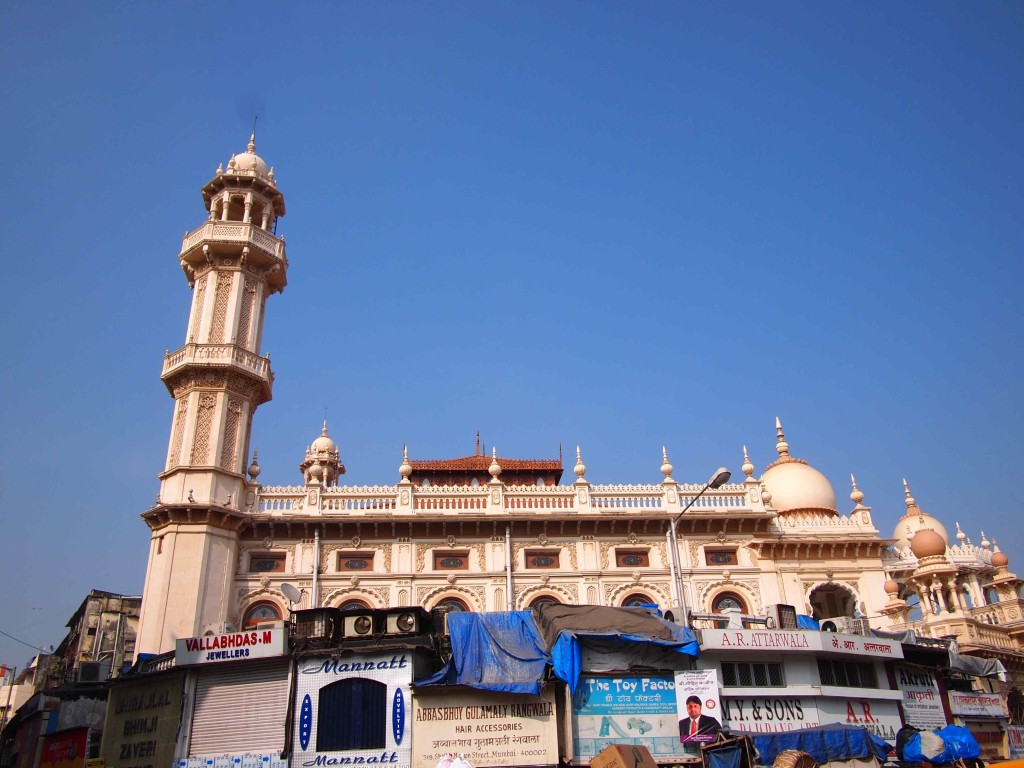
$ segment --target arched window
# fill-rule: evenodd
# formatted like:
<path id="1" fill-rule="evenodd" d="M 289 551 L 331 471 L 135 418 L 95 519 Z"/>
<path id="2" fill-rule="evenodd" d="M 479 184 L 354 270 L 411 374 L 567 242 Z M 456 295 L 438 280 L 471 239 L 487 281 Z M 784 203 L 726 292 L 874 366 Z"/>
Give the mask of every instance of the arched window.
<path id="1" fill-rule="evenodd" d="M 622 604 L 623 607 L 643 607 L 657 602 L 645 595 L 640 593 L 632 593 L 623 599 Z"/>
<path id="2" fill-rule="evenodd" d="M 441 608 L 449 611 L 450 612 L 469 612 L 470 610 L 467 604 L 463 601 L 457 598 L 451 597 L 446 597 L 435 604 L 434 608 Z"/>
<path id="3" fill-rule="evenodd" d="M 988 605 L 993 605 L 999 602 L 1000 600 L 998 592 L 995 588 L 991 587 L 987 587 L 984 591 L 985 598 Z"/>
<path id="4" fill-rule="evenodd" d="M 243 621 L 243 629 L 247 629 L 252 627 L 261 622 L 281 620 L 281 614 L 277 606 L 272 603 L 266 602 L 253 604 L 245 613 Z"/>
<path id="5" fill-rule="evenodd" d="M 470 486 L 475 487 L 479 486 L 480 484 L 479 479 L 475 477 L 473 477 L 470 482 Z"/>
<path id="6" fill-rule="evenodd" d="M 356 677 L 337 681 L 321 688 L 318 695 L 319 704 L 316 745 L 317 751 L 332 751 L 362 749 L 382 749 L 387 743 L 386 731 L 387 715 L 387 684 L 374 680 Z"/>
<path id="7" fill-rule="evenodd" d="M 365 601 L 357 599 L 351 599 L 343 602 L 339 607 L 342 610 L 363 610 L 372 608 Z"/>
<path id="8" fill-rule="evenodd" d="M 712 603 L 712 612 L 719 613 L 729 611 L 737 611 L 741 613 L 746 613 L 746 607 L 744 601 L 738 595 L 728 592 L 719 594 L 715 597 Z"/>
<path id="9" fill-rule="evenodd" d="M 549 595 L 542 595 L 531 601 L 528 607 L 532 609 L 547 605 L 555 605 L 560 604 L 560 601 L 554 597 Z"/>
<path id="10" fill-rule="evenodd" d="M 543 487 L 546 485 L 545 480 L 543 476 L 538 476 L 536 480 L 536 485 L 539 487 Z"/>

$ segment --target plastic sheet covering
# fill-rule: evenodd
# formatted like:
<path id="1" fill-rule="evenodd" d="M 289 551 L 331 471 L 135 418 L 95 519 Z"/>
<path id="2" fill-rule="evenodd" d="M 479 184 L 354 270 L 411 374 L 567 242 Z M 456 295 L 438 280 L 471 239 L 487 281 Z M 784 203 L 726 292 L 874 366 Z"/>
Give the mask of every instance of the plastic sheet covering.
<path id="1" fill-rule="evenodd" d="M 820 630 L 820 623 L 814 619 L 810 615 L 798 614 L 797 617 L 797 628 L 803 630 Z"/>
<path id="2" fill-rule="evenodd" d="M 758 761 L 764 765 L 773 765 L 778 754 L 785 750 L 799 750 L 809 754 L 820 764 L 833 761 L 845 761 L 854 758 L 875 756 L 884 762 L 890 750 L 888 743 L 865 728 L 841 724 L 834 724 L 786 732 L 769 734 L 750 734 L 758 753 Z"/>
<path id="3" fill-rule="evenodd" d="M 449 635 L 452 648 L 452 657 L 443 669 L 431 676 L 414 682 L 415 686 L 450 685 L 462 685 L 479 689 L 509 692 L 541 694 L 541 678 L 550 660 L 530 611 L 477 613 L 467 612 L 449 613 L 447 617 Z"/>
<path id="4" fill-rule="evenodd" d="M 739 745 L 732 745 L 728 747 L 704 753 L 705 762 L 709 768 L 742 768 L 743 758 L 743 748 Z"/>
<path id="5" fill-rule="evenodd" d="M 633 666 L 628 660 L 631 649 L 640 655 L 646 655 L 645 645 L 666 649 L 675 654 L 697 657 L 699 653 L 699 647 L 691 629 L 677 626 L 679 639 L 665 640 L 644 635 L 630 635 L 615 633 L 587 633 L 564 630 L 560 633 L 551 652 L 551 660 L 555 676 L 565 681 L 569 685 L 570 693 L 574 694 L 578 685 L 582 664 L 582 645 L 591 641 L 615 645 L 624 659 L 621 668 L 628 669 Z"/>
<path id="6" fill-rule="evenodd" d="M 924 731 L 911 736 L 904 749 L 904 761 L 910 763 L 919 763 L 927 761 L 937 764 L 951 763 L 959 759 L 971 760 L 979 758 L 981 754 L 980 746 L 968 729 L 960 726 L 948 725 L 942 729 L 930 732 Z M 930 738 L 937 735 L 938 739 Z"/>

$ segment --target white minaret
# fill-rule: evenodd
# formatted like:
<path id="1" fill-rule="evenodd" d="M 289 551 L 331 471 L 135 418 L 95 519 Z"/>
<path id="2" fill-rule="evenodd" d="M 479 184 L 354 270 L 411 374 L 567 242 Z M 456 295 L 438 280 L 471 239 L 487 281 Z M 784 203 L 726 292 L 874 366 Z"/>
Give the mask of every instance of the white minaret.
<path id="1" fill-rule="evenodd" d="M 219 166 L 215 178 L 201 190 L 209 216 L 205 223 L 184 237 L 179 259 L 194 295 L 184 347 L 165 356 L 161 377 L 175 401 L 166 466 L 161 474 L 159 502 L 142 516 L 153 532 L 136 647 L 138 652 L 161 653 L 173 649 L 175 639 L 219 630 L 227 623 L 239 529 L 244 525 L 255 496 L 245 477 L 252 417 L 258 405 L 271 400 L 273 379 L 269 357 L 260 356 L 265 299 L 286 286 L 287 265 L 284 240 L 274 235 L 274 221 L 285 213 L 284 197 L 277 188 L 274 173 L 255 152 L 254 134 L 245 152 L 231 158 L 225 171 Z"/>

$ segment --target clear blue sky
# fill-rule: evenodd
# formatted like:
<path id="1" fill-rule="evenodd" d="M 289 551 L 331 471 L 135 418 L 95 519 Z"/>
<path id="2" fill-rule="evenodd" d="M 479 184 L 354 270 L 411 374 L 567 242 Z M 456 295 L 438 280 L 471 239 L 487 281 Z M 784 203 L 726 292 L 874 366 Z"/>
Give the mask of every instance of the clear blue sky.
<path id="1" fill-rule="evenodd" d="M 472 453 L 476 429 L 506 457 L 552 457 L 563 443 L 570 477 L 574 446 L 581 443 L 591 482 L 656 483 L 665 444 L 681 481 L 702 481 L 720 463 L 739 473 L 745 443 L 759 472 L 774 457 L 774 417 L 781 416 L 792 450 L 829 476 L 845 513 L 852 470 L 885 536 L 903 512 L 903 476 L 924 509 L 979 541 L 982 527 L 1024 574 L 1021 498 L 1014 479 L 1024 455 L 1021 407 L 1024 204 L 1024 7 L 1017 3 L 454 3 L 143 3 L 7 3 L 0 10 L 3 260 L 0 480 L 4 551 L 0 559 L 0 630 L 41 646 L 60 642 L 64 623 L 90 588 L 140 593 L 149 536 L 138 515 L 155 499 L 169 435 L 171 400 L 159 378 L 163 352 L 183 344 L 190 294 L 177 262 L 181 235 L 205 219 L 199 188 L 247 142 L 254 112 L 259 113 L 258 152 L 274 167 L 290 213 L 280 222 L 291 262 L 288 289 L 268 302 L 265 340 L 277 377 L 273 401 L 258 410 L 253 435 L 268 484 L 295 484 L 304 447 L 318 434 L 325 407 L 352 484 L 394 483 L 404 441 L 415 459 Z M 0 662 L 21 665 L 32 651 L 0 635 Z"/>

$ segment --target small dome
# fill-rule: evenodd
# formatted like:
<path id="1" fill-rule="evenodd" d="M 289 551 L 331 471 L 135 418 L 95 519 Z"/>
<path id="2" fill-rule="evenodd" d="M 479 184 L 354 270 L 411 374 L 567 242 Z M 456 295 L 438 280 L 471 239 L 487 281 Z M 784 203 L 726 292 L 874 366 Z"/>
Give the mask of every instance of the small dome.
<path id="1" fill-rule="evenodd" d="M 229 163 L 229 171 L 245 173 L 255 172 L 260 175 L 267 176 L 267 166 L 264 160 L 255 153 L 254 133 L 250 139 L 246 152 L 234 156 L 232 163 Z"/>
<path id="2" fill-rule="evenodd" d="M 940 534 L 934 530 L 926 528 L 917 532 L 911 540 L 910 544 L 912 552 L 918 559 L 935 556 L 941 556 L 945 554 L 946 550 L 946 542 Z"/>
<path id="3" fill-rule="evenodd" d="M 949 542 L 949 535 L 943 524 L 931 515 L 924 512 L 917 506 L 916 501 L 911 494 L 906 480 L 904 479 L 906 512 L 895 527 L 892 538 L 896 540 L 894 547 L 899 550 L 906 548 L 919 531 L 928 529 L 934 531 L 940 535 L 947 546 Z"/>
<path id="4" fill-rule="evenodd" d="M 997 550 L 992 556 L 991 561 L 993 566 L 998 567 L 1003 567 L 1008 565 L 1008 558 L 1006 554 L 1001 551 Z"/>
<path id="5" fill-rule="evenodd" d="M 899 583 L 895 579 L 889 578 L 884 585 L 884 590 L 887 594 L 892 595 L 898 594 L 900 587 Z"/>
<path id="6" fill-rule="evenodd" d="M 313 454 L 324 452 L 337 452 L 337 444 L 327 434 L 326 420 L 323 425 L 321 435 L 312 442 L 310 449 Z"/>
<path id="7" fill-rule="evenodd" d="M 827 512 L 833 515 L 837 514 L 837 504 L 835 492 L 827 478 L 819 471 L 812 467 L 805 460 L 793 458 L 789 454 L 789 446 L 784 437 L 780 421 L 776 419 L 776 426 L 778 434 L 777 450 L 780 458 L 768 467 L 763 474 L 761 480 L 767 490 L 775 508 L 779 513 L 803 511 Z"/>

